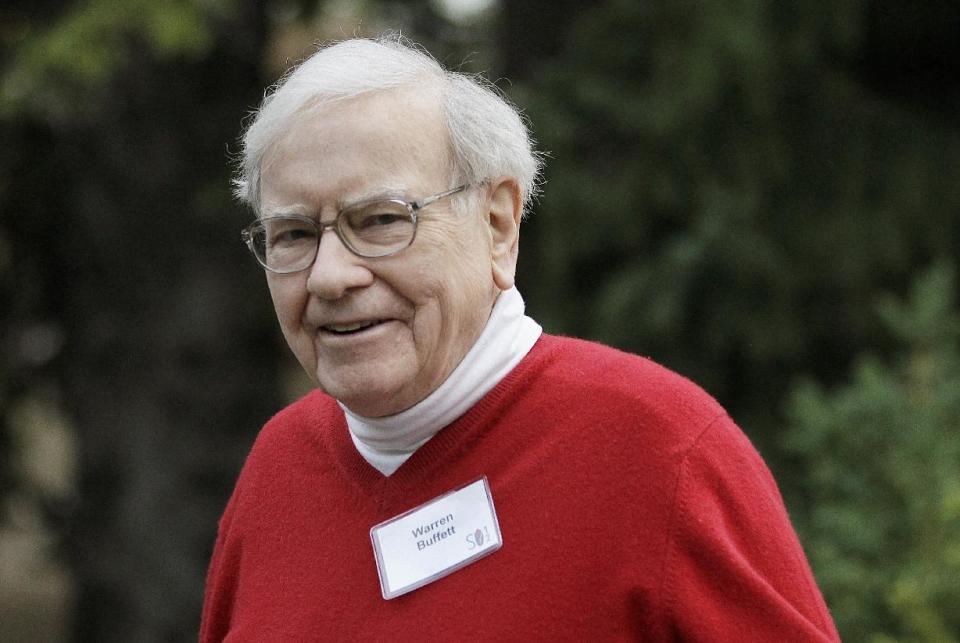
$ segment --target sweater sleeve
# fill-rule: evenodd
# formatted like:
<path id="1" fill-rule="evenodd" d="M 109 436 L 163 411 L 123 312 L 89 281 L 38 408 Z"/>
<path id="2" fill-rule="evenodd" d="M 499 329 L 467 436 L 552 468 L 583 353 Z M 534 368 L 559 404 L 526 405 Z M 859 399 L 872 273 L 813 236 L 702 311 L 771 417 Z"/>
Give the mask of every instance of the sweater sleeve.
<path id="1" fill-rule="evenodd" d="M 750 442 L 728 417 L 723 416 L 705 430 L 683 460 L 678 479 L 670 540 L 661 592 L 663 640 L 726 642 L 775 641 L 839 641 L 838 635 L 794 531 L 773 478 Z"/>
<path id="2" fill-rule="evenodd" d="M 231 527 L 239 490 L 235 490 L 227 505 L 219 523 L 218 534 L 207 576 L 199 639 L 200 643 L 219 643 L 224 640 L 230 628 L 239 563 L 239 543 L 231 538 Z"/>

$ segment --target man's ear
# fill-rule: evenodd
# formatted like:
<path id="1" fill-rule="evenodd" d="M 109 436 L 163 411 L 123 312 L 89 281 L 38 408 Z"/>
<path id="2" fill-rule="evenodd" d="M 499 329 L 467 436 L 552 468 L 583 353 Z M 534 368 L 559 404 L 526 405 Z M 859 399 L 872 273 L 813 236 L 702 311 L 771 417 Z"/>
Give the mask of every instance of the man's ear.
<path id="1" fill-rule="evenodd" d="M 513 286 L 518 256 L 519 230 L 522 214 L 522 203 L 519 186 L 513 178 L 502 178 L 490 183 L 487 214 L 491 239 L 491 254 L 493 278 L 496 285 L 502 290 L 507 290 Z"/>

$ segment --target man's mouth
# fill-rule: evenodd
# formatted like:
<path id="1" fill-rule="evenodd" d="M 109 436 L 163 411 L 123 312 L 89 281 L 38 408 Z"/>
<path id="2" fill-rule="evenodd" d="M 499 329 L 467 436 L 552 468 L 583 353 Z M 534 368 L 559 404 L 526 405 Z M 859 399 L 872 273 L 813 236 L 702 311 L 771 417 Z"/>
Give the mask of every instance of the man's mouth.
<path id="1" fill-rule="evenodd" d="M 386 320 L 368 320 L 342 324 L 330 324 L 321 326 L 321 330 L 339 335 L 344 335 L 358 333 L 380 324 Z"/>

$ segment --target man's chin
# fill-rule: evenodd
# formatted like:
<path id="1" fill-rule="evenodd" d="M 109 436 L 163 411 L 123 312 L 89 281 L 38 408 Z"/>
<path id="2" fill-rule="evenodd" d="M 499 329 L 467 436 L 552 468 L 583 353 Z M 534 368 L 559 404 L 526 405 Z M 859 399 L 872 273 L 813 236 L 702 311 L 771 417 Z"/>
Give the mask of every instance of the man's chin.
<path id="1" fill-rule="evenodd" d="M 334 396 L 338 401 L 346 407 L 353 413 L 359 416 L 370 418 L 376 418 L 385 417 L 397 414 L 409 407 L 400 404 L 396 404 L 382 398 L 376 399 L 372 399 L 367 397 L 359 398 L 343 399 L 342 397 Z"/>
<path id="2" fill-rule="evenodd" d="M 360 378 L 355 382 L 332 381 L 328 378 L 322 378 L 318 372 L 317 381 L 320 389 L 348 408 L 351 412 L 364 417 L 381 417 L 395 414 L 413 405 L 404 403 L 402 397 L 395 387 L 380 385 L 371 378 Z"/>

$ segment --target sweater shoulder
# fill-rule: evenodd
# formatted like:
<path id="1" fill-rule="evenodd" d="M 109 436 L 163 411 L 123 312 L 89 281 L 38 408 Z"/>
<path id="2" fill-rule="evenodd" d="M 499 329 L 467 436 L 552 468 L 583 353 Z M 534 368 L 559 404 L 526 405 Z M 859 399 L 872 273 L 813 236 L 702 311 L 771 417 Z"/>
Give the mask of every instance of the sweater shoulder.
<path id="1" fill-rule="evenodd" d="M 318 389 L 314 389 L 277 412 L 264 424 L 263 431 L 270 431 L 279 430 L 285 427 L 315 421 L 326 416 L 333 417 L 340 409 L 336 401 L 331 397 Z"/>
<path id="2" fill-rule="evenodd" d="M 545 335 L 544 340 L 553 348 L 549 376 L 563 380 L 569 390 L 615 398 L 623 397 L 641 403 L 675 409 L 679 406 L 683 411 L 694 414 L 701 412 L 713 417 L 724 412 L 719 403 L 696 383 L 649 358 L 626 352 L 597 342 L 575 338 Z"/>
<path id="3" fill-rule="evenodd" d="M 280 410 L 263 425 L 256 438 L 247 460 L 247 467 L 259 460 L 303 454 L 305 447 L 316 446 L 322 432 L 328 430 L 339 421 L 343 422 L 343 413 L 334 399 L 319 390 L 314 390 Z"/>
<path id="4" fill-rule="evenodd" d="M 697 384 L 652 360 L 592 341 L 545 335 L 543 339 L 550 356 L 538 378 L 545 388 L 582 401 L 587 401 L 597 414 L 634 426 L 656 426 L 663 437 L 690 447 L 703 430 L 719 418 L 727 416 L 723 407 Z"/>

